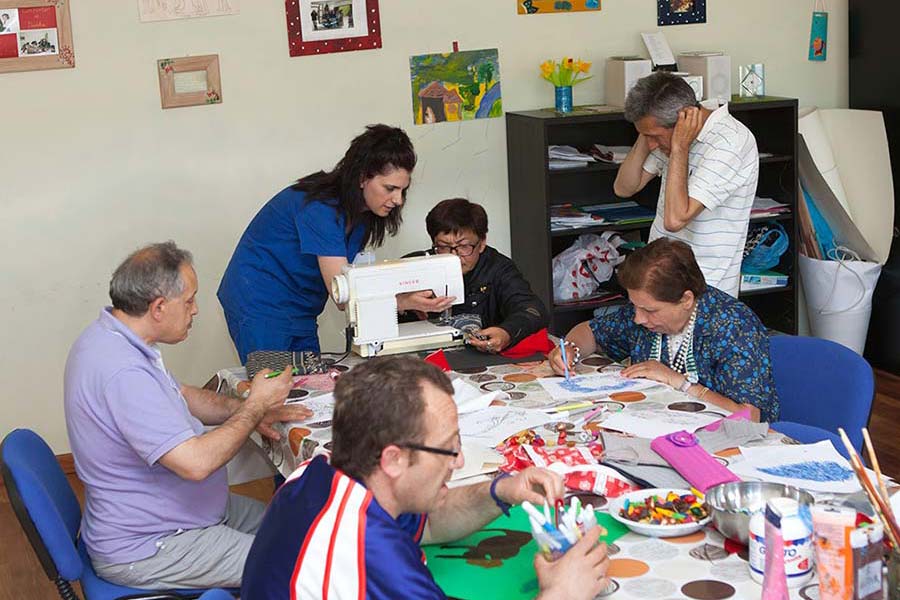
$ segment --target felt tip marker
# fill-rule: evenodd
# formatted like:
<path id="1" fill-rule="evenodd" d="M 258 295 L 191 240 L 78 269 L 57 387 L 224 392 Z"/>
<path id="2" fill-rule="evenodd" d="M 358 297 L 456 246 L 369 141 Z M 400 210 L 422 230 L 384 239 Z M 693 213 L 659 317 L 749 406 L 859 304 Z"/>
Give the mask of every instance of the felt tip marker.
<path id="1" fill-rule="evenodd" d="M 279 369 L 271 372 L 263 376 L 265 379 L 269 379 L 280 376 L 284 371 L 283 369 Z M 292 375 L 296 376 L 301 374 L 298 367 L 293 367 L 292 371 Z"/>
<path id="2" fill-rule="evenodd" d="M 563 361 L 564 367 L 564 376 L 566 380 L 570 380 L 570 375 L 568 365 L 568 363 L 565 346 L 565 340 L 561 337 L 559 343 L 560 344 L 561 356 Z"/>

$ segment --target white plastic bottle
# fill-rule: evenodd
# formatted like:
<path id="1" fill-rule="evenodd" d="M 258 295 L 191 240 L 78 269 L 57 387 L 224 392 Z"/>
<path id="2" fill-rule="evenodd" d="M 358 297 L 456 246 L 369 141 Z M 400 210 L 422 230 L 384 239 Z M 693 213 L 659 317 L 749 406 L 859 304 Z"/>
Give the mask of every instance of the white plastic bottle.
<path id="1" fill-rule="evenodd" d="M 796 587 L 807 583 L 812 577 L 814 565 L 812 537 L 812 531 L 799 515 L 799 506 L 796 500 L 789 498 L 776 498 L 768 501 L 777 506 L 782 516 L 781 523 L 784 546 L 785 571 L 788 587 Z M 751 578 L 762 585 L 765 565 L 765 518 L 764 511 L 758 511 L 751 518 L 749 528 L 749 565 Z"/>

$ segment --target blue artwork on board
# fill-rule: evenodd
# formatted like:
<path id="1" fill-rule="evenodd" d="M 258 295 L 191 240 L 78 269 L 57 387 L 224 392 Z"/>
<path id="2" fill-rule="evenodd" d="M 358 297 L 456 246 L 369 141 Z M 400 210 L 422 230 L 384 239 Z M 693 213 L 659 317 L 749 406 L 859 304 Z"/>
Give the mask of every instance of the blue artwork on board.
<path id="1" fill-rule="evenodd" d="M 657 0 L 658 8 L 658 26 L 676 25 L 698 23 L 706 23 L 706 0 Z"/>
<path id="2" fill-rule="evenodd" d="M 797 463 L 773 467 L 758 467 L 757 470 L 774 476 L 820 482 L 832 482 L 845 481 L 853 477 L 853 471 L 833 461 L 809 461 L 807 462 Z"/>

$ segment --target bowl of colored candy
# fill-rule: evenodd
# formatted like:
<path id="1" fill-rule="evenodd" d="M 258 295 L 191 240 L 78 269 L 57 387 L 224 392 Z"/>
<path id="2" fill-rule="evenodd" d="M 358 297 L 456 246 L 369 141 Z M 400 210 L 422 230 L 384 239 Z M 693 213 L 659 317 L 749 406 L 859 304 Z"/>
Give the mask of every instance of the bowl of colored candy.
<path id="1" fill-rule="evenodd" d="M 690 534 L 702 529 L 711 519 L 708 509 L 705 503 L 688 490 L 670 489 L 647 489 L 629 493 L 611 500 L 609 504 L 609 515 L 636 533 L 652 537 L 676 537 Z"/>

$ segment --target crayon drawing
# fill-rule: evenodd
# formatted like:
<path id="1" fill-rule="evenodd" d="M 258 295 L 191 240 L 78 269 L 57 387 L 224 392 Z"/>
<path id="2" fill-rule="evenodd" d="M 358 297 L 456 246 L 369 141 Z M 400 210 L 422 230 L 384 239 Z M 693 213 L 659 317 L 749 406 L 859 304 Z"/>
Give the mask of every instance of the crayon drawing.
<path id="1" fill-rule="evenodd" d="M 516 0 L 518 14 L 546 14 L 576 12 L 591 11 L 601 11 L 601 0 Z"/>
<path id="2" fill-rule="evenodd" d="M 448 121 L 458 121 L 502 116 L 502 106 L 498 49 L 485 49 L 438 54 L 427 54 L 410 57 L 410 70 L 414 119 L 415 124 L 424 124 Z"/>

